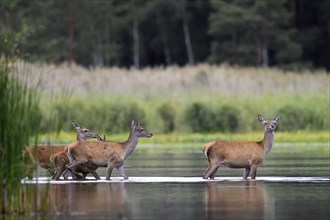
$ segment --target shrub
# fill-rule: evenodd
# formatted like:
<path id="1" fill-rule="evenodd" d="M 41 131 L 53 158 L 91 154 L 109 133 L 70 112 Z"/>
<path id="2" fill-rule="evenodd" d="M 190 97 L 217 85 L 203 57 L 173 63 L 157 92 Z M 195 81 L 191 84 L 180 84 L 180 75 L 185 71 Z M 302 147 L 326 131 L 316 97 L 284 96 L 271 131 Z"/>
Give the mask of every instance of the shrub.
<path id="1" fill-rule="evenodd" d="M 306 106 L 294 105 L 287 105 L 282 107 L 278 110 L 281 117 L 281 122 L 279 125 L 279 129 L 284 130 L 329 130 L 329 109 L 325 106 L 321 106 L 321 104 L 315 105 L 311 104 Z"/>
<path id="2" fill-rule="evenodd" d="M 52 116 L 47 115 L 45 114 L 42 121 L 42 131 L 47 133 L 47 125 L 52 118 L 59 118 L 55 121 L 60 129 L 62 125 L 63 130 L 68 131 L 74 131 L 72 126 L 71 121 L 73 121 L 96 132 L 106 131 L 107 132 L 125 132 L 130 130 L 131 121 L 133 118 L 146 124 L 145 119 L 145 113 L 137 104 L 133 103 L 115 103 L 105 102 L 93 103 L 89 103 L 83 100 L 74 100 L 74 101 L 67 103 L 62 102 L 53 106 Z"/>
<path id="3" fill-rule="evenodd" d="M 190 105 L 186 108 L 185 114 L 185 118 L 187 122 L 187 123 L 191 128 L 193 132 L 206 132 L 215 131 L 216 124 L 215 119 L 215 115 L 212 110 L 208 107 L 200 103 L 194 103 Z"/>
<path id="4" fill-rule="evenodd" d="M 306 129 L 308 125 L 308 124 L 311 120 L 310 113 L 307 109 L 301 109 L 303 108 L 297 106 L 287 105 L 288 106 L 284 106 L 278 110 L 280 117 L 281 115 L 281 120 L 278 126 L 278 129 L 288 131 L 293 130 Z"/>
<path id="5" fill-rule="evenodd" d="M 174 131 L 175 127 L 175 110 L 173 106 L 169 103 L 163 103 L 157 110 L 157 111 L 163 121 L 165 125 L 164 130 L 165 133 L 169 133 Z"/>
<path id="6" fill-rule="evenodd" d="M 236 108 L 232 106 L 226 105 L 222 106 L 221 106 L 219 110 L 217 110 L 216 117 L 215 122 L 216 120 L 216 128 L 218 131 L 227 132 L 234 132 L 238 130 L 240 126 L 239 125 L 240 120 L 239 117 L 240 117 L 239 110 Z"/>

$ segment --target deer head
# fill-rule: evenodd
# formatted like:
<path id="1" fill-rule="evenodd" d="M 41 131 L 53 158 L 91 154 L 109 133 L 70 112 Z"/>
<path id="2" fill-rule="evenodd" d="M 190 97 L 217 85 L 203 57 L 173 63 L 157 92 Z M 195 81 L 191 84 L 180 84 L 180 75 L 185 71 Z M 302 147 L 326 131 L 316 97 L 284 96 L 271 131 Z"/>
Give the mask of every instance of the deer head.
<path id="1" fill-rule="evenodd" d="M 265 120 L 263 116 L 259 115 L 258 114 L 258 119 L 265 127 L 265 131 L 272 132 L 274 131 L 278 122 L 280 118 L 279 114 L 278 116 L 277 116 L 272 120 Z"/>
<path id="2" fill-rule="evenodd" d="M 78 133 L 78 140 L 86 140 L 90 138 L 97 138 L 99 140 L 103 140 L 99 135 L 95 133 L 90 131 L 89 129 L 83 127 L 72 121 L 73 126 L 74 126 Z"/>
<path id="3" fill-rule="evenodd" d="M 144 137 L 149 138 L 153 136 L 153 134 L 144 129 L 140 124 L 140 122 L 138 122 L 133 119 L 132 121 L 131 128 L 132 134 L 133 132 L 136 136 L 140 138 L 140 137 Z"/>

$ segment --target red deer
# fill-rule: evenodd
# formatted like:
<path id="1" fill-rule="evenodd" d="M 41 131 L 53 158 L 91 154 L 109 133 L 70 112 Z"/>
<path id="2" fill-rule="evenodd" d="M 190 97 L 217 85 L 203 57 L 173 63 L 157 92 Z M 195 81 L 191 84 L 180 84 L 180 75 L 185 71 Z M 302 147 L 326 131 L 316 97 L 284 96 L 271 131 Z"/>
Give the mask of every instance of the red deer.
<path id="1" fill-rule="evenodd" d="M 38 164 L 43 168 L 48 170 L 51 174 L 54 174 L 54 166 L 50 159 L 52 155 L 63 151 L 65 147 L 65 145 L 56 146 L 52 145 L 44 145 L 40 146 L 30 146 L 23 151 L 23 158 L 27 153 L 28 157 L 25 157 L 25 160 L 28 164 L 28 160 L 29 160 L 35 163 L 37 159 Z M 86 128 L 82 127 L 77 124 L 73 122 L 72 122 L 74 126 L 77 131 L 77 140 L 86 140 L 92 138 L 96 138 L 99 140 L 103 140 L 99 135 L 90 131 Z"/>
<path id="2" fill-rule="evenodd" d="M 266 156 L 271 150 L 273 145 L 274 139 L 274 131 L 278 122 L 281 117 L 277 116 L 272 120 L 266 120 L 260 115 L 258 115 L 258 120 L 265 126 L 264 133 L 264 137 L 261 141 L 257 142 L 246 142 L 228 141 L 224 141 L 218 140 L 207 143 L 203 148 L 203 153 L 207 156 L 209 165 L 203 176 L 204 179 L 214 179 L 216 173 L 220 165 L 223 165 L 230 168 L 245 168 L 243 175 L 243 179 L 247 179 L 251 170 L 251 179 L 256 179 L 256 172 L 259 165 L 262 165 L 265 160 Z"/>
<path id="3" fill-rule="evenodd" d="M 121 175 L 124 179 L 128 179 L 124 167 L 124 162 L 127 157 L 134 151 L 138 143 L 139 139 L 144 137 L 149 138 L 153 136 L 153 134 L 144 129 L 139 123 L 132 119 L 131 130 L 127 141 L 123 142 L 74 142 L 68 145 L 67 151 L 67 155 L 71 162 L 67 166 L 68 169 L 74 172 L 78 168 L 89 169 L 92 171 L 99 167 L 107 167 L 106 172 L 106 179 L 109 180 L 113 169 L 117 168 Z"/>
<path id="4" fill-rule="evenodd" d="M 68 170 L 64 173 L 62 172 L 66 170 L 66 166 L 70 161 L 68 157 L 67 159 L 66 152 L 66 146 L 63 146 L 63 147 L 62 151 L 56 153 L 52 155 L 51 154 L 50 160 L 55 168 L 53 175 L 51 179 L 59 179 L 59 177 L 61 176 L 57 175 L 63 173 L 64 179 L 65 179 L 69 178 L 68 177 L 70 173 L 73 178 L 84 179 L 86 179 L 85 178 L 89 172 L 89 170 L 84 170 L 82 169 L 78 170 L 74 173 Z M 80 141 L 85 141 L 88 139 L 84 138 L 84 133 L 78 132 L 77 136 L 77 140 Z M 97 137 L 98 141 L 105 141 L 106 137 L 104 136 L 103 140 L 97 133 Z M 91 172 L 95 177 L 97 179 L 100 177 L 95 173 L 97 172 Z M 80 126 L 72 122 L 77 130 Z M 82 173 L 83 175 L 82 176 L 77 173 Z"/>

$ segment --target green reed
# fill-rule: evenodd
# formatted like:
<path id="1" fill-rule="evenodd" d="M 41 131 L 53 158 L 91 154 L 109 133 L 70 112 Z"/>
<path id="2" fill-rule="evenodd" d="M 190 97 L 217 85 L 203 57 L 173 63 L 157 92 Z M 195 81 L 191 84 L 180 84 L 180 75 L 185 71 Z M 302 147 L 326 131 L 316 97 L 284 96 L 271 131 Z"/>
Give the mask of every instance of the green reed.
<path id="1" fill-rule="evenodd" d="M 37 135 L 40 121 L 39 98 L 36 90 L 27 87 L 27 84 L 18 80 L 14 70 L 15 66 L 8 66 L 5 62 L 0 61 L 0 119 L 0 177 L 1 214 L 22 214 L 27 212 L 30 208 L 31 201 L 27 199 L 21 181 L 25 174 L 25 165 L 23 162 L 23 156 L 22 151 L 32 142 L 32 138 L 34 138 L 34 143 L 37 143 Z"/>

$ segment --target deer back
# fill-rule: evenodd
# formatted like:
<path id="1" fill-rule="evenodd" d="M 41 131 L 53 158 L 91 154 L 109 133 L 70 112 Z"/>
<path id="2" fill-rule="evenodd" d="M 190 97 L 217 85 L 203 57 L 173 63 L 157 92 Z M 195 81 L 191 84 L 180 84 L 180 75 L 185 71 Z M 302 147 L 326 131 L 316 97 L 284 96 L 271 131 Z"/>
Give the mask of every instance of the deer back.
<path id="1" fill-rule="evenodd" d="M 118 142 L 93 142 L 81 141 L 77 141 L 68 145 L 68 151 L 72 158 L 76 160 L 87 160 L 95 162 L 96 164 L 100 164 L 107 163 L 108 159 L 112 157 L 124 158 L 124 151 L 122 147 L 122 144 Z"/>
<path id="2" fill-rule="evenodd" d="M 32 160 L 37 160 L 41 167 L 47 169 L 53 166 L 50 161 L 51 154 L 52 155 L 63 151 L 65 146 L 63 145 L 59 146 L 47 145 L 43 145 L 41 146 L 30 146 L 25 150 L 25 154 L 26 152 Z"/>
<path id="3" fill-rule="evenodd" d="M 204 146 L 203 151 L 208 158 L 210 159 L 233 160 L 239 161 L 242 160 L 251 160 L 251 158 L 254 158 L 254 160 L 262 160 L 263 154 L 263 149 L 260 143 L 258 142 L 249 142 L 227 141 L 223 141 L 217 140 L 219 141 L 214 141 L 210 142 Z"/>

